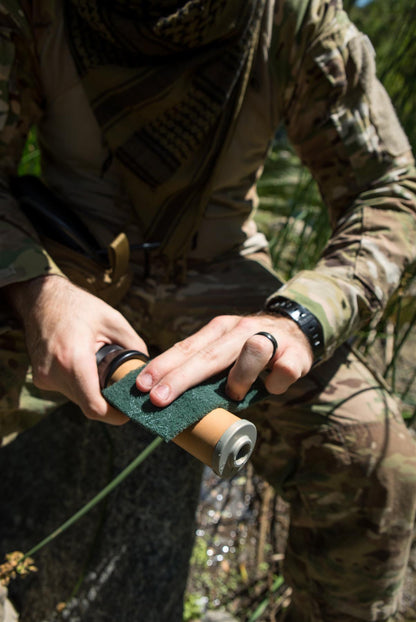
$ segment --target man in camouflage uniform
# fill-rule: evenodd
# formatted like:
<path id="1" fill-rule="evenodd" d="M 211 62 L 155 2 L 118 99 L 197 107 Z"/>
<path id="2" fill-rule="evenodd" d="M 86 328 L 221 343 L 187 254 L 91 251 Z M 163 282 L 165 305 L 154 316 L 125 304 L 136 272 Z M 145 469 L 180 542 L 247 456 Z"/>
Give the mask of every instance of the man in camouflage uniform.
<path id="1" fill-rule="evenodd" d="M 416 473 L 415 448 L 393 398 L 347 344 L 360 327 L 378 318 L 416 257 L 415 174 L 410 148 L 384 91 L 376 78 L 372 45 L 349 21 L 339 0 L 276 0 L 212 4 L 207 14 L 198 2 L 168 14 L 166 3 L 120 2 L 113 14 L 90 1 L 53 2 L 39 0 L 29 6 L 6 2 L 0 10 L 2 91 L 1 126 L 1 281 L 7 296 L 2 344 L 2 407 L 0 425 L 5 437 L 26 427 L 54 407 L 56 392 L 78 404 L 88 418 L 119 424 L 126 419 L 109 408 L 99 393 L 94 354 L 103 343 L 117 342 L 125 347 L 162 352 L 136 381 L 157 406 L 165 406 L 189 387 L 232 365 L 227 384 L 230 396 L 240 400 L 256 377 L 266 368 L 270 399 L 245 415 L 257 423 L 259 438 L 253 464 L 291 505 L 291 522 L 284 573 L 294 592 L 287 619 L 295 622 L 389 620 L 396 611 L 411 541 L 415 513 Z M 150 272 L 141 250 L 132 252 L 133 281 L 117 310 L 79 287 L 75 269 L 70 281 L 63 277 L 65 263 L 54 245 L 42 244 L 10 193 L 9 179 L 15 173 L 29 127 L 37 124 L 46 184 L 63 196 L 105 249 L 121 230 L 136 248 L 151 242 Z M 282 284 L 269 266 L 266 240 L 256 230 L 252 217 L 256 202 L 255 186 L 276 128 L 282 121 L 299 156 L 317 179 L 334 231 L 317 266 Z M 173 604 L 169 581 L 159 583 L 144 570 L 136 582 L 157 601 L 157 610 L 147 610 L 146 620 L 180 620 L 180 594 Z M 125 601 L 123 611 L 113 611 L 103 583 L 93 602 L 73 606 L 74 620 L 136 619 Z M 170 473 L 154 463 L 154 482 L 192 482 L 192 490 L 174 489 L 178 504 L 186 497 L 188 507 L 197 501 L 199 466 L 193 460 Z M 23 325 L 34 381 L 32 385 L 23 339 L 10 308 Z M 271 361 L 271 342 L 257 333 L 267 331 L 280 344 Z M 141 513 L 146 511 L 145 497 L 136 500 Z M 106 296 L 93 277 L 98 295 Z M 165 501 L 153 496 L 153 507 Z M 187 521 L 189 539 L 193 521 Z"/>

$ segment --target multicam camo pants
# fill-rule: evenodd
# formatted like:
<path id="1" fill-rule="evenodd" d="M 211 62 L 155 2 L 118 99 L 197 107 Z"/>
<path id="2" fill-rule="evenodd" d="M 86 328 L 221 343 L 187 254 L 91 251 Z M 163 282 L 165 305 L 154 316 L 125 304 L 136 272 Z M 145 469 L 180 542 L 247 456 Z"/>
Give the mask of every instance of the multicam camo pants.
<path id="1" fill-rule="evenodd" d="M 298 622 L 352 622 L 356 620 L 388 620 L 397 608 L 414 526 L 416 498 L 416 446 L 403 423 L 396 401 L 349 347 L 343 346 L 331 359 L 318 366 L 305 378 L 297 382 L 285 395 L 272 398 L 244 414 L 257 424 L 260 439 L 253 460 L 256 468 L 291 505 L 291 523 L 286 556 L 286 580 L 294 587 L 289 619 Z M 257 311 L 268 294 L 278 286 L 276 277 L 263 263 L 247 258 L 236 257 L 209 265 L 190 265 L 186 285 L 167 284 L 159 280 L 157 267 L 144 282 L 138 277 L 120 309 L 155 351 L 161 351 L 188 335 L 216 315 L 234 313 L 245 314 Z M 24 426 L 46 413 L 53 405 L 53 400 L 41 401 L 42 395 L 25 380 L 25 357 L 22 344 L 11 333 L 3 335 L 1 354 L 2 413 L 0 421 L 4 435 L 12 432 L 13 426 Z M 172 613 L 165 620 L 177 620 Z M 155 478 L 166 474 L 154 473 Z"/>

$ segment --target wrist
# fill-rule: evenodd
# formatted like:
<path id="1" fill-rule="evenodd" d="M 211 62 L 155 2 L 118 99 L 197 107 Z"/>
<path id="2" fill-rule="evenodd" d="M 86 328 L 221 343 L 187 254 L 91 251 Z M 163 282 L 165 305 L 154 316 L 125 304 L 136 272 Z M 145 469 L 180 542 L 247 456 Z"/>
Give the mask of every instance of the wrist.
<path id="1" fill-rule="evenodd" d="M 281 316 L 289 319 L 296 323 L 307 339 L 310 345 L 315 363 L 319 361 L 322 357 L 325 349 L 324 344 L 323 329 L 321 323 L 315 315 L 303 306 L 291 299 L 279 295 L 271 297 L 267 300 L 265 305 L 264 310 L 268 314 Z"/>
<path id="2" fill-rule="evenodd" d="M 55 288 L 57 283 L 57 279 L 62 280 L 63 276 L 56 274 L 49 275 L 41 275 L 25 281 L 14 283 L 4 287 L 4 290 L 6 299 L 21 320 L 24 321 L 25 316 L 33 311 L 35 305 L 43 293 L 47 292 L 51 288 Z"/>

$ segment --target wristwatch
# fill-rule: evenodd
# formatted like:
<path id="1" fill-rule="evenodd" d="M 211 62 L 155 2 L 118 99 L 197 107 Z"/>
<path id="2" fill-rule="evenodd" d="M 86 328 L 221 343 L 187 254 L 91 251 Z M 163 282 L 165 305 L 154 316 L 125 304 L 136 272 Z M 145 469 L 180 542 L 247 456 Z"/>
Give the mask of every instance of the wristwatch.
<path id="1" fill-rule="evenodd" d="M 324 344 L 323 329 L 321 324 L 317 317 L 300 304 L 290 299 L 280 296 L 269 298 L 263 310 L 267 313 L 276 314 L 290 318 L 298 325 L 307 338 L 311 346 L 315 363 L 321 358 L 324 353 Z"/>

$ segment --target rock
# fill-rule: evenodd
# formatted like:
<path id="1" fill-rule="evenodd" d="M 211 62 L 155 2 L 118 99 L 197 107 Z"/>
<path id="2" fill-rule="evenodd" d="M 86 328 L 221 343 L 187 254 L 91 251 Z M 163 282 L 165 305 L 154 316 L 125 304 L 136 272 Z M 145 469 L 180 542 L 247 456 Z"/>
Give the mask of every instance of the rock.
<path id="1" fill-rule="evenodd" d="M 18 622 L 18 617 L 16 612 L 13 606 L 7 597 L 7 589 L 0 584 L 0 622 Z"/>
<path id="2" fill-rule="evenodd" d="M 207 611 L 203 618 L 201 622 L 239 622 L 236 618 L 227 612 L 225 611 Z"/>
<path id="3" fill-rule="evenodd" d="M 20 622 L 50 622 L 64 619 L 73 622 L 182 622 L 182 601 L 195 529 L 194 517 L 199 495 L 201 464 L 175 445 L 163 443 L 98 506 L 33 556 L 39 572 L 10 583 L 9 594 L 20 615 Z M 75 406 L 68 404 L 0 450 L 0 555 L 16 550 L 27 551 L 59 526 L 88 501 L 154 439 L 135 423 L 114 427 L 87 420 Z"/>

